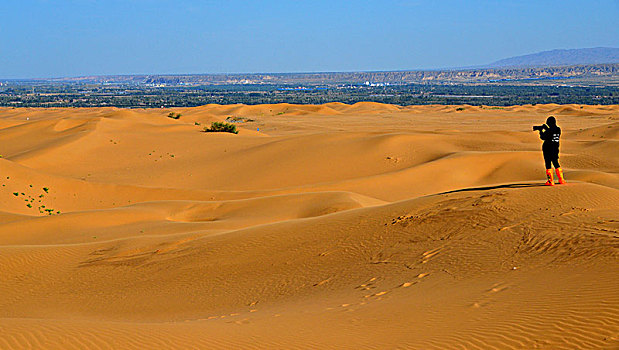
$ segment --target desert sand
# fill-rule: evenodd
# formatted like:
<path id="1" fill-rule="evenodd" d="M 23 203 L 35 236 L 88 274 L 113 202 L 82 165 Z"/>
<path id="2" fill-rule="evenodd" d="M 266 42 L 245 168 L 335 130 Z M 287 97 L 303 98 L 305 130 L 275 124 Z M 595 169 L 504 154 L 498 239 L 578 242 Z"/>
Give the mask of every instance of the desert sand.
<path id="1" fill-rule="evenodd" d="M 507 107 L 469 106 L 398 106 L 369 103 L 329 105 L 210 105 L 194 108 L 130 110 L 112 108 L 70 109 L 0 108 L 0 349 L 618 349 L 619 341 L 619 106 L 531 105 Z M 543 123 L 548 115 L 555 115 L 563 132 L 560 158 L 568 184 L 546 188 L 540 140 L 530 127 Z M 203 127 L 228 118 L 240 119 L 239 134 L 201 132 Z M 165 117 L 171 111 L 183 114 L 178 120 Z"/>

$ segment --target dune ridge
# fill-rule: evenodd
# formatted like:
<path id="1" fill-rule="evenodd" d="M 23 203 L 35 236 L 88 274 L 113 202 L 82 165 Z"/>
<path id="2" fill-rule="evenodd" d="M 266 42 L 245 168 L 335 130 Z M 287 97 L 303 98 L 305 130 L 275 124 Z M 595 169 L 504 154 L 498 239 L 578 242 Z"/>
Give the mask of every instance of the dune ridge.
<path id="1" fill-rule="evenodd" d="M 613 349 L 619 347 L 619 293 L 616 280 L 619 270 L 619 154 L 617 146 L 619 106 L 534 105 L 504 107 L 480 106 L 396 106 L 365 102 L 352 105 L 333 103 L 322 105 L 214 105 L 166 110 L 99 108 L 44 109 L 0 107 L 0 349 L 97 349 L 276 348 L 549 349 Z M 539 139 L 530 126 L 541 124 L 552 113 L 563 130 L 561 161 L 569 184 L 550 188 L 542 185 L 545 180 Z M 236 121 L 239 135 L 199 132 L 213 121 Z M 183 115 L 177 120 L 165 117 L 171 111 Z"/>

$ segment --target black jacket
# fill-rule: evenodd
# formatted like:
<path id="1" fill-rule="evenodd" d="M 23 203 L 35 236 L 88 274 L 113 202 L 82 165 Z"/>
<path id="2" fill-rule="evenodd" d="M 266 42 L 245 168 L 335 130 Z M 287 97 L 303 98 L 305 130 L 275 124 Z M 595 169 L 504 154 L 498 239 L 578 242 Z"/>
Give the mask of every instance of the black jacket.
<path id="1" fill-rule="evenodd" d="M 543 150 L 557 150 L 558 152 L 560 141 L 561 129 L 557 126 L 550 126 L 540 131 L 540 139 L 544 140 L 542 147 Z"/>

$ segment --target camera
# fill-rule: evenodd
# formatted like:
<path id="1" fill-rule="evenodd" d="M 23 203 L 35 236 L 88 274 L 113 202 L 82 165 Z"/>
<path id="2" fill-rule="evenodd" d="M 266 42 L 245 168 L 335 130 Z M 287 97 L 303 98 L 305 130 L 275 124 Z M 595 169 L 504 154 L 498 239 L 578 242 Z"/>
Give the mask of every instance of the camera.
<path id="1" fill-rule="evenodd" d="M 544 123 L 543 125 L 535 126 L 533 126 L 533 130 L 536 131 L 544 131 L 542 130 L 547 129 L 547 127 Z"/>

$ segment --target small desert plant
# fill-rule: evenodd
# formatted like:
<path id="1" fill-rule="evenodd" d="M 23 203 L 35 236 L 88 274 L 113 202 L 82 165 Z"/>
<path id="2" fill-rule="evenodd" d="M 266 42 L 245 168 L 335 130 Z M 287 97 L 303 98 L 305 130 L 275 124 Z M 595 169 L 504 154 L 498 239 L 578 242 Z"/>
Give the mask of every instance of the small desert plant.
<path id="1" fill-rule="evenodd" d="M 204 128 L 204 132 L 227 132 L 231 133 L 238 134 L 238 130 L 237 130 L 235 125 L 223 122 L 213 122 L 210 127 L 211 128 L 205 127 Z"/>
<path id="2" fill-rule="evenodd" d="M 170 112 L 167 117 L 174 119 L 179 119 L 181 116 L 181 114 L 179 113 Z"/>
<path id="3" fill-rule="evenodd" d="M 456 111 L 463 111 L 466 109 L 462 107 L 458 107 L 460 108 L 456 108 Z"/>
<path id="4" fill-rule="evenodd" d="M 249 118 L 243 117 L 238 117 L 230 116 L 232 117 L 227 117 L 225 121 L 227 122 L 234 123 L 238 123 L 253 122 L 254 120 Z"/>

